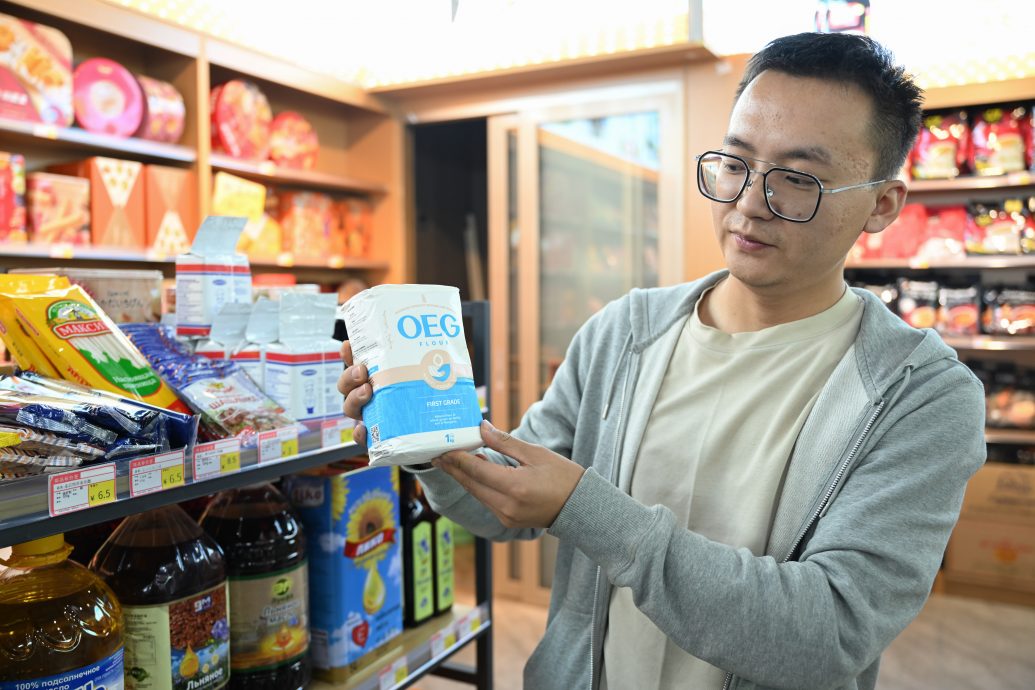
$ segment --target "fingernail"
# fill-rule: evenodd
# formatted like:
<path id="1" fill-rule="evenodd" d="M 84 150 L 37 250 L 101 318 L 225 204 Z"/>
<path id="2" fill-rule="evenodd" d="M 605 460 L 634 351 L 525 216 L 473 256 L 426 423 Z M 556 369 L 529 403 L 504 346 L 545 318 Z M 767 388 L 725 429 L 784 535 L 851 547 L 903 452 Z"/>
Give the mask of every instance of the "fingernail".
<path id="1" fill-rule="evenodd" d="M 487 431 L 492 432 L 499 432 L 488 420 L 483 420 L 481 423 L 482 427 Z"/>

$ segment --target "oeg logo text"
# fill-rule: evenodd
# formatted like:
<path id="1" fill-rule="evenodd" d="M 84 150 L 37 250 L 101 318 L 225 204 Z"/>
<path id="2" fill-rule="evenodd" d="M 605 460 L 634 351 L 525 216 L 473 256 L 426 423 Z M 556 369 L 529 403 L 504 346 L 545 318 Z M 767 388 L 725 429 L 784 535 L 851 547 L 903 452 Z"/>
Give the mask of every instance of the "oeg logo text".
<path id="1" fill-rule="evenodd" d="M 434 314 L 406 315 L 400 318 L 397 323 L 397 330 L 405 338 L 409 340 L 419 340 L 418 345 L 423 346 L 438 346 L 447 344 L 447 339 L 457 337 L 461 330 L 459 322 L 454 315 L 447 313 L 439 315 Z"/>

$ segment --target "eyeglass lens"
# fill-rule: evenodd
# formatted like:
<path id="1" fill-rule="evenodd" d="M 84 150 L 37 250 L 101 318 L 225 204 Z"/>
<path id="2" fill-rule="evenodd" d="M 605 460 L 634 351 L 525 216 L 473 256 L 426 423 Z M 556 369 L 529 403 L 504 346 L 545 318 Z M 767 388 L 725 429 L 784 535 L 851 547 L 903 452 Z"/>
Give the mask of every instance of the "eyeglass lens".
<path id="1" fill-rule="evenodd" d="M 811 219 L 815 213 L 822 193 L 820 184 L 813 177 L 782 168 L 773 168 L 764 175 L 766 202 L 773 213 L 788 220 L 803 221 Z M 700 158 L 698 167 L 699 185 L 703 194 L 716 201 L 730 203 L 738 199 L 747 186 L 749 177 L 752 172 L 740 158 L 718 153 L 707 153 Z"/>

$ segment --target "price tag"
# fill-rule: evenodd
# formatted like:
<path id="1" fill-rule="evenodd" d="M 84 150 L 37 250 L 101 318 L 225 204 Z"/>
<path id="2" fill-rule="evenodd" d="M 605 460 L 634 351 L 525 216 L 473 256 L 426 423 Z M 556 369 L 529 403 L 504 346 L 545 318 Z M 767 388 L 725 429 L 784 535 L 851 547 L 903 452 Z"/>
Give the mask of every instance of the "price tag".
<path id="1" fill-rule="evenodd" d="M 114 462 L 102 465 L 93 466 L 78 470 L 48 476 L 49 512 L 52 517 L 116 501 L 115 477 L 116 473 Z"/>
<path id="2" fill-rule="evenodd" d="M 293 267 L 295 264 L 294 254 L 290 252 L 284 252 L 277 255 L 277 265 L 281 267 Z"/>
<path id="3" fill-rule="evenodd" d="M 134 497 L 152 493 L 184 485 L 184 449 L 149 457 L 136 459 L 130 462 L 130 496 Z"/>
<path id="4" fill-rule="evenodd" d="M 328 260 L 328 267 L 335 269 L 340 269 L 345 267 L 346 263 L 345 257 L 340 255 L 332 255 Z"/>
<path id="5" fill-rule="evenodd" d="M 462 617 L 458 623 L 459 632 L 460 636 L 464 636 L 468 634 L 476 632 L 481 627 L 480 612 L 478 609 L 474 609 Z"/>
<path id="6" fill-rule="evenodd" d="M 74 258 L 75 252 L 74 246 L 69 243 L 56 243 L 51 245 L 49 253 L 51 258 L 66 259 L 70 259 Z"/>
<path id="7" fill-rule="evenodd" d="M 231 438 L 195 446 L 194 456 L 193 475 L 195 480 L 201 480 L 220 475 L 229 474 L 240 470 L 240 439 Z"/>
<path id="8" fill-rule="evenodd" d="M 258 164 L 258 170 L 260 174 L 272 176 L 276 174 L 277 170 L 276 165 L 271 161 L 264 161 Z"/>
<path id="9" fill-rule="evenodd" d="M 47 139 L 54 140 L 58 139 L 58 128 L 54 125 L 42 124 L 38 124 L 33 127 L 33 132 L 34 136 Z"/>
<path id="10" fill-rule="evenodd" d="M 439 657 L 456 644 L 457 638 L 456 628 L 454 623 L 450 623 L 446 628 L 433 634 L 431 638 L 431 648 L 433 657 Z"/>
<path id="11" fill-rule="evenodd" d="M 322 447 L 327 448 L 352 443 L 354 441 L 353 437 L 355 424 L 355 420 L 348 417 L 321 422 L 322 440 Z"/>
<path id="12" fill-rule="evenodd" d="M 260 464 L 293 456 L 298 454 L 298 431 L 294 428 L 283 428 L 260 433 L 258 437 L 258 452 Z"/>
<path id="13" fill-rule="evenodd" d="M 383 669 L 379 675 L 379 690 L 388 690 L 406 681 L 409 675 L 407 660 L 404 655 L 394 661 L 391 665 Z"/>

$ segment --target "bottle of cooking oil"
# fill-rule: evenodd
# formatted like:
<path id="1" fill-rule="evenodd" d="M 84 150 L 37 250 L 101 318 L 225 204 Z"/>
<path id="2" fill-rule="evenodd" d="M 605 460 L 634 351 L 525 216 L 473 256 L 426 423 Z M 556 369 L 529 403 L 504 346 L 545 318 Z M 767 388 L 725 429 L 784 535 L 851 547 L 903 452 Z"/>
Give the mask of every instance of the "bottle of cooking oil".
<path id="1" fill-rule="evenodd" d="M 119 690 L 123 689 L 123 629 L 121 608 L 113 593 L 103 581 L 84 567 L 68 559 L 72 549 L 60 534 L 13 546 L 7 559 L 0 557 L 0 690 L 27 688 L 93 687 Z"/>
<path id="2" fill-rule="evenodd" d="M 171 505 L 126 518 L 100 549 L 91 563 L 91 568 L 100 575 L 116 594 L 123 607 L 126 631 L 125 679 L 128 690 L 217 690 L 227 685 L 230 673 L 229 629 L 227 611 L 226 567 L 220 547 L 179 506 Z"/>
<path id="3" fill-rule="evenodd" d="M 237 488 L 218 494 L 202 516 L 200 526 L 222 546 L 227 565 L 230 603 L 231 690 L 301 690 L 308 683 L 310 672 L 309 657 L 308 577 L 305 539 L 299 522 L 284 495 L 270 483 Z"/>
<path id="4" fill-rule="evenodd" d="M 435 614 L 434 571 L 434 537 L 432 517 L 421 498 L 419 484 L 414 476 L 406 472 L 400 472 L 401 486 L 401 517 L 403 532 L 404 609 L 404 626 L 415 627 L 424 623 Z"/>

